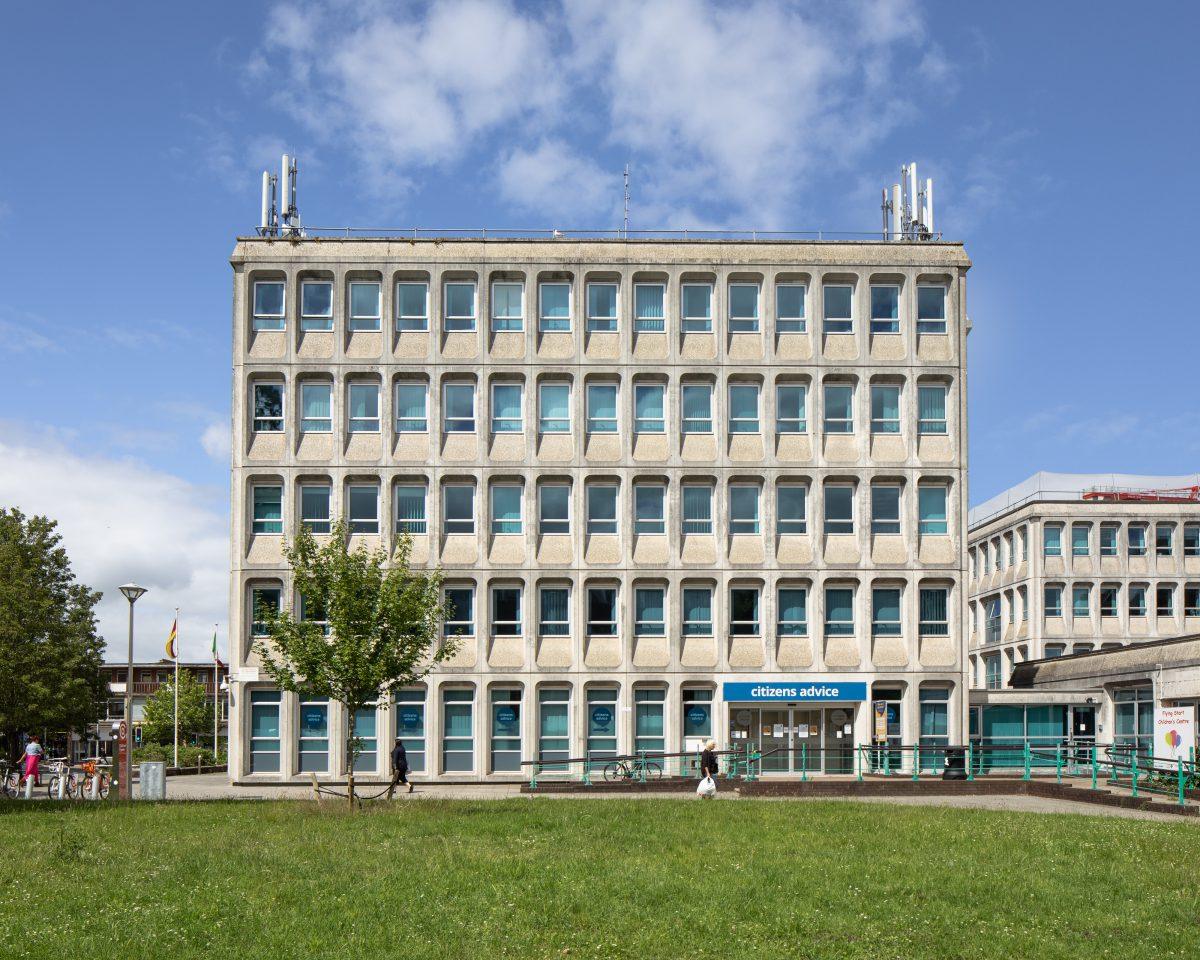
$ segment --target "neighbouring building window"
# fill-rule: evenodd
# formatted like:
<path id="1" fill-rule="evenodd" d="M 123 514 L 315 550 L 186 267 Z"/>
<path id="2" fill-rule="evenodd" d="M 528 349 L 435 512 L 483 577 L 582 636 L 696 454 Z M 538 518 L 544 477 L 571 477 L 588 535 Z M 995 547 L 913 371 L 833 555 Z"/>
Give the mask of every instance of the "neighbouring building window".
<path id="1" fill-rule="evenodd" d="M 461 331 L 474 331 L 476 327 L 476 290 L 474 281 L 458 281 L 454 282 L 445 282 L 443 290 L 443 329 L 448 332 Z"/>
<path id="2" fill-rule="evenodd" d="M 759 307 L 760 289 L 758 284 L 742 283 L 731 283 L 728 288 L 729 298 L 729 330 L 735 333 L 757 333 L 760 328 Z"/>
<path id="3" fill-rule="evenodd" d="M 617 591 L 615 587 L 588 587 L 587 595 L 588 634 L 592 636 L 614 636 L 617 632 Z"/>
<path id="4" fill-rule="evenodd" d="M 443 533 L 447 535 L 458 534 L 475 534 L 475 488 L 473 484 L 448 484 L 443 487 Z"/>
<path id="5" fill-rule="evenodd" d="M 1147 550 L 1147 524 L 1130 524 L 1127 529 L 1128 545 L 1128 555 L 1132 557 L 1145 555 Z"/>
<path id="6" fill-rule="evenodd" d="M 491 531 L 492 535 L 521 534 L 523 530 L 522 513 L 523 490 L 520 485 L 494 484 L 491 488 Z"/>
<path id="7" fill-rule="evenodd" d="M 284 387 L 282 383 L 256 383 L 253 387 L 253 429 L 258 432 L 282 432 L 284 428 Z"/>
<path id="8" fill-rule="evenodd" d="M 570 530 L 570 487 L 564 484 L 545 484 L 539 487 L 539 531 L 541 535 L 556 534 L 568 534 Z"/>
<path id="9" fill-rule="evenodd" d="M 1077 585 L 1072 588 L 1072 608 L 1073 616 L 1079 618 L 1090 616 L 1090 588 L 1085 585 Z"/>
<path id="10" fill-rule="evenodd" d="M 759 635 L 760 630 L 759 607 L 760 591 L 756 588 L 731 588 L 730 593 L 730 635 Z"/>
<path id="11" fill-rule="evenodd" d="M 713 487 L 707 484 L 685 484 L 682 489 L 683 515 L 683 534 L 713 534 L 712 504 Z"/>
<path id="12" fill-rule="evenodd" d="M 539 622 L 539 636 L 565 636 L 569 634 L 569 587 L 542 587 L 540 591 Z"/>
<path id="13" fill-rule="evenodd" d="M 329 433 L 332 429 L 332 385 L 328 383 L 301 383 L 301 431 L 307 433 Z"/>
<path id="14" fill-rule="evenodd" d="M 948 625 L 948 600 L 949 592 L 947 588 L 921 588 L 919 592 L 919 631 L 921 636 L 947 636 L 949 632 Z"/>
<path id="15" fill-rule="evenodd" d="M 380 432 L 379 385 L 372 383 L 350 383 L 349 388 L 349 409 L 348 428 L 349 432 Z"/>
<path id="16" fill-rule="evenodd" d="M 807 533 L 806 518 L 806 487 L 796 484 L 780 484 L 776 489 L 777 496 L 776 511 L 777 532 L 781 535 L 790 534 L 803 534 Z"/>
<path id="17" fill-rule="evenodd" d="M 899 333 L 899 310 L 900 288 L 896 286 L 872 286 L 870 290 L 871 294 L 871 312 L 870 333 L 875 334 Z"/>
<path id="18" fill-rule="evenodd" d="M 776 284 L 776 333 L 806 333 L 806 286 L 802 284 L 788 283 Z"/>
<path id="19" fill-rule="evenodd" d="M 617 495 L 618 489 L 616 485 L 595 483 L 586 485 L 587 503 L 586 532 L 590 534 L 614 534 L 618 533 L 617 508 Z"/>
<path id="20" fill-rule="evenodd" d="M 853 588 L 827 588 L 825 592 L 825 636 L 851 636 L 854 632 L 854 618 L 853 614 L 854 596 Z"/>
<path id="21" fill-rule="evenodd" d="M 1110 586 L 1106 585 L 1101 587 L 1100 592 L 1100 616 L 1110 618 L 1118 616 L 1118 604 L 1119 588 L 1115 586 Z"/>
<path id="22" fill-rule="evenodd" d="M 1105 524 L 1100 526 L 1100 537 L 1099 548 L 1101 556 L 1117 556 L 1117 550 L 1118 526 L 1111 524 Z"/>
<path id="23" fill-rule="evenodd" d="M 917 286 L 917 334 L 943 334 L 947 333 L 946 318 L 946 288 L 937 286 Z"/>
<path id="24" fill-rule="evenodd" d="M 685 384 L 682 388 L 682 433 L 713 433 L 712 398 L 712 387 L 707 384 Z"/>
<path id="25" fill-rule="evenodd" d="M 446 433 L 475 431 L 475 392 L 474 385 L 470 383 L 445 383 L 443 395 L 444 401 L 443 428 Z"/>
<path id="26" fill-rule="evenodd" d="M 1088 556 L 1090 552 L 1090 524 L 1082 524 L 1078 523 L 1072 525 L 1072 556 Z"/>
<path id="27" fill-rule="evenodd" d="M 846 285 L 831 285 L 823 287 L 824 315 L 824 331 L 829 334 L 853 332 L 852 310 L 853 296 L 853 287 Z"/>
<path id="28" fill-rule="evenodd" d="M 656 433 L 660 434 L 665 432 L 665 386 L 661 384 L 636 384 L 634 388 L 635 423 L 635 433 Z"/>
<path id="29" fill-rule="evenodd" d="M 712 636 L 713 621 L 712 608 L 712 589 L 705 587 L 688 587 L 683 590 L 683 635 Z"/>
<path id="30" fill-rule="evenodd" d="M 901 533 L 900 503 L 901 488 L 897 485 L 873 484 L 871 488 L 871 504 L 872 508 L 871 531 L 873 535 L 897 535 Z M 839 532 L 852 532 L 852 525 L 850 531 L 843 530 Z M 851 490 L 849 487 L 839 489 Z"/>
<path id="31" fill-rule="evenodd" d="M 618 315 L 617 310 L 618 288 L 615 283 L 587 283 L 587 331 L 592 332 L 615 332 L 618 328 Z"/>
<path id="32" fill-rule="evenodd" d="M 729 489 L 730 521 L 730 533 L 735 534 L 760 534 L 759 509 L 760 488 L 753 485 L 731 485 Z"/>
<path id="33" fill-rule="evenodd" d="M 896 434 L 900 432 L 900 386 L 885 384 L 873 384 L 871 388 L 871 433 L 876 434 Z"/>
<path id="34" fill-rule="evenodd" d="M 681 325 L 683 332 L 694 332 L 707 333 L 712 331 L 712 284 L 693 284 L 681 285 L 681 299 L 682 303 Z"/>
<path id="35" fill-rule="evenodd" d="M 587 414 L 587 432 L 592 433 L 616 433 L 618 429 L 617 404 L 617 385 L 612 383 L 589 383 L 586 390 Z"/>
<path id="36" fill-rule="evenodd" d="M 1174 617 L 1174 606 L 1173 602 L 1174 594 L 1174 588 L 1169 585 L 1161 585 L 1156 588 L 1156 614 L 1160 617 Z"/>
<path id="37" fill-rule="evenodd" d="M 665 286 L 661 284 L 638 283 L 634 286 L 635 332 L 663 332 L 665 328 Z"/>
<path id="38" fill-rule="evenodd" d="M 277 484 L 264 485 L 256 484 L 252 489 L 253 510 L 252 523 L 252 534 L 279 534 L 283 533 L 282 508 L 283 487 Z"/>
<path id="39" fill-rule="evenodd" d="M 851 485 L 826 485 L 824 493 L 824 525 L 826 534 L 854 534 L 854 521 L 853 508 L 854 490 Z"/>
<path id="40" fill-rule="evenodd" d="M 522 589 L 518 586 L 498 586 L 491 589 L 491 635 L 495 637 L 504 636 L 522 636 Z"/>
<path id="41" fill-rule="evenodd" d="M 379 534 L 379 486 L 375 484 L 351 484 L 348 489 L 349 517 L 350 533 Z"/>
<path id="42" fill-rule="evenodd" d="M 901 591 L 897 588 L 874 588 L 872 592 L 872 635 L 877 636 L 899 636 L 901 632 Z"/>
<path id="43" fill-rule="evenodd" d="M 493 282 L 492 287 L 491 307 L 492 317 L 492 328 L 493 332 L 522 331 L 524 312 L 523 298 L 524 286 L 519 282 Z"/>
<path id="44" fill-rule="evenodd" d="M 566 383 L 547 383 L 540 384 L 539 391 L 539 431 L 544 434 L 557 433 L 569 433 L 571 429 L 570 410 L 570 385 Z"/>
<path id="45" fill-rule="evenodd" d="M 943 385 L 925 385 L 918 387 L 918 433 L 922 435 L 947 435 L 947 388 Z"/>
<path id="46" fill-rule="evenodd" d="M 300 498 L 301 524 L 314 534 L 328 534 L 331 528 L 331 486 L 327 484 L 302 484 Z"/>
<path id="47" fill-rule="evenodd" d="M 301 286 L 301 304 L 300 327 L 301 331 L 327 331 L 333 329 L 333 284 L 329 281 L 302 281 Z"/>
<path id="48" fill-rule="evenodd" d="M 570 305 L 570 283 L 542 283 L 539 287 L 539 331 L 544 332 L 566 332 L 571 330 Z"/>
<path id="49" fill-rule="evenodd" d="M 1057 557 L 1061 556 L 1061 541 L 1062 529 L 1061 525 L 1047 525 L 1043 527 L 1044 547 L 1044 556 L 1049 557 Z"/>
<path id="50" fill-rule="evenodd" d="M 381 326 L 381 285 L 377 282 L 349 282 L 349 308 L 348 329 L 352 331 L 378 331 Z"/>
<path id="51" fill-rule="evenodd" d="M 427 385 L 423 383 L 399 383 L 396 387 L 396 428 L 397 433 L 423 433 L 428 431 Z"/>
<path id="52" fill-rule="evenodd" d="M 635 591 L 635 636 L 663 636 L 665 632 L 665 590 L 661 587 L 637 587 Z"/>
<path id="53" fill-rule="evenodd" d="M 634 484 L 634 503 L 635 507 L 634 528 L 636 534 L 665 534 L 665 518 L 666 487 L 661 484 Z"/>
<path id="54" fill-rule="evenodd" d="M 1129 588 L 1129 613 L 1130 617 L 1142 617 L 1146 616 L 1146 588 L 1143 586 L 1137 586 L 1131 585 Z"/>
<path id="55" fill-rule="evenodd" d="M 444 624 L 444 635 L 449 636 L 474 636 L 474 589 L 468 586 L 445 587 L 444 594 L 446 617 Z"/>
<path id="56" fill-rule="evenodd" d="M 493 433 L 523 433 L 522 390 L 521 384 L 505 383 L 493 383 L 492 388 L 492 413 L 491 428 Z"/>
<path id="57" fill-rule="evenodd" d="M 1170 557 L 1173 552 L 1173 540 L 1174 524 L 1170 523 L 1158 523 L 1156 526 L 1156 555 L 1162 557 Z"/>
<path id="58" fill-rule="evenodd" d="M 395 524 L 397 534 L 423 535 L 427 533 L 427 488 L 423 485 L 400 485 L 396 487 Z"/>
<path id="59" fill-rule="evenodd" d="M 730 384 L 729 389 L 729 433 L 758 433 L 760 429 L 759 422 L 759 388 L 757 384 Z"/>
<path id="60" fill-rule="evenodd" d="M 826 383 L 824 387 L 824 429 L 826 433 L 837 434 L 849 434 L 854 432 L 853 397 L 853 386 L 846 384 L 832 384 Z"/>
<path id="61" fill-rule="evenodd" d="M 921 484 L 918 489 L 919 531 L 921 535 L 944 535 L 948 533 L 947 511 L 948 489 L 944 486 Z"/>
<path id="62" fill-rule="evenodd" d="M 427 282 L 399 282 L 396 289 L 396 326 L 398 331 L 427 331 L 429 326 L 429 288 Z"/>
<path id="63" fill-rule="evenodd" d="M 258 281 L 253 284 L 253 306 L 252 329 L 256 331 L 284 329 L 285 319 L 285 284 L 281 281 Z"/>
<path id="64" fill-rule="evenodd" d="M 778 597 L 778 634 L 782 637 L 807 635 L 807 589 L 798 587 L 779 588 Z"/>

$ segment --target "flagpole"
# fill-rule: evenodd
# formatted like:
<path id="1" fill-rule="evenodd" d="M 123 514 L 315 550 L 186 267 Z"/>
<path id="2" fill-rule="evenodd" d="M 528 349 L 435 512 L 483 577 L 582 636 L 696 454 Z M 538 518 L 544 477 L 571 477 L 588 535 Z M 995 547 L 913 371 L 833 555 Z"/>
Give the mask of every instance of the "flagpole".
<path id="1" fill-rule="evenodd" d="M 179 659 L 180 646 L 178 634 L 178 628 L 179 608 L 176 608 L 176 636 L 174 646 L 175 672 L 174 699 L 174 767 L 178 769 L 179 763 L 178 745 L 179 677 Z"/>
<path id="2" fill-rule="evenodd" d="M 219 679 L 219 659 L 217 653 L 217 645 L 216 641 L 218 624 L 214 623 L 213 649 L 214 693 L 214 764 L 219 764 L 219 710 L 220 702 Z"/>

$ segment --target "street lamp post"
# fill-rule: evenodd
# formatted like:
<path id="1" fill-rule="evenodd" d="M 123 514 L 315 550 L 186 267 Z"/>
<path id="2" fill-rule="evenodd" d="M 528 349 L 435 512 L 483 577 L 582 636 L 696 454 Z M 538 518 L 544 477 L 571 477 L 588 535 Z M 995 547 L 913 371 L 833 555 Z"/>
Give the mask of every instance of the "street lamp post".
<path id="1" fill-rule="evenodd" d="M 147 589 L 131 582 L 118 588 L 129 602 L 127 672 L 125 688 L 123 728 L 124 726 L 124 752 L 120 759 L 121 763 L 119 774 L 119 794 L 121 799 L 133 799 L 132 782 L 132 696 L 134 651 L 134 605 L 139 598 L 146 593 Z M 119 754 L 121 746 L 119 742 Z"/>

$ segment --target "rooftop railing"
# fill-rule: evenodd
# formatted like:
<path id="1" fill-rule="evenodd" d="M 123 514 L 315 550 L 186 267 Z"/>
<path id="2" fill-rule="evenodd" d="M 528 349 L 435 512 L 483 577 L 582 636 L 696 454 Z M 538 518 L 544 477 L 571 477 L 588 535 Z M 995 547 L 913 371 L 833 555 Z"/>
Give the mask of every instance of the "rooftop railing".
<path id="1" fill-rule="evenodd" d="M 828 242 L 898 242 L 921 243 L 942 241 L 942 233 L 936 233 L 921 241 L 895 239 L 879 231 L 790 231 L 711 229 L 671 229 L 629 230 L 605 228 L 590 229 L 520 228 L 485 228 L 357 227 L 303 226 L 299 238 L 352 239 L 466 240 L 577 240 L 636 241 L 656 240 L 673 241 Z M 286 241 L 297 237 L 287 234 L 266 239 Z"/>

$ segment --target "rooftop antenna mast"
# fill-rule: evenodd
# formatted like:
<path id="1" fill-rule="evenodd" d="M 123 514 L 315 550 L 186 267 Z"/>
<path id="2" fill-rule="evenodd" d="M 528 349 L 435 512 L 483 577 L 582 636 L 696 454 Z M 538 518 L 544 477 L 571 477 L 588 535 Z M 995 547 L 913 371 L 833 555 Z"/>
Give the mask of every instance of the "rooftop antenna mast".
<path id="1" fill-rule="evenodd" d="M 259 235 L 265 237 L 278 235 L 278 216 L 276 199 L 277 177 L 264 170 L 262 176 L 262 187 Z"/>
<path id="2" fill-rule="evenodd" d="M 624 239 L 628 239 L 629 215 L 630 195 L 629 186 L 630 182 L 629 165 L 627 162 L 624 167 L 624 214 L 622 235 Z"/>
<path id="3" fill-rule="evenodd" d="M 884 240 L 928 241 L 934 238 L 933 189 L 933 179 L 925 179 L 923 187 L 919 185 L 916 162 L 901 166 L 900 182 L 891 185 L 890 198 L 888 188 L 883 189 L 881 206 Z"/>
<path id="4" fill-rule="evenodd" d="M 262 193 L 260 211 L 259 235 L 264 237 L 289 236 L 304 237 L 297 205 L 297 178 L 298 166 L 296 158 L 283 154 L 279 177 L 264 170 L 262 176 Z"/>

